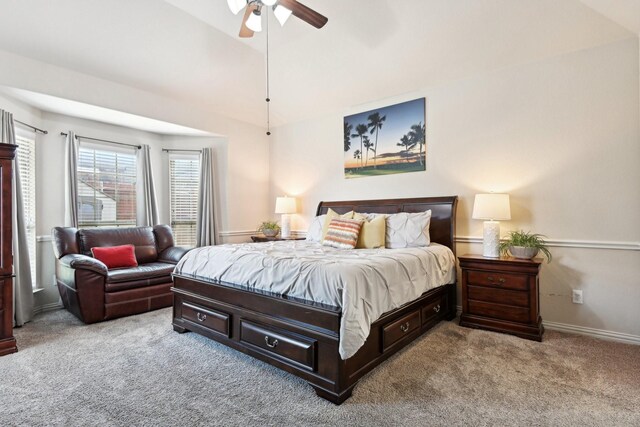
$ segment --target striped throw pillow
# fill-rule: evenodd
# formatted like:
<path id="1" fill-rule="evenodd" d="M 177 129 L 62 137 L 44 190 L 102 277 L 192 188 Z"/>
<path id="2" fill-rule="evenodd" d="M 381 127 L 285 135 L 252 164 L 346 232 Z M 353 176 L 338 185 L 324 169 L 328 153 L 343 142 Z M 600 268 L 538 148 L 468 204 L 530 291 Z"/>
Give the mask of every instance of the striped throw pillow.
<path id="1" fill-rule="evenodd" d="M 340 218 L 333 218 L 330 223 L 322 245 L 342 249 L 351 249 L 355 248 L 362 225 L 363 220 L 344 219 Z"/>

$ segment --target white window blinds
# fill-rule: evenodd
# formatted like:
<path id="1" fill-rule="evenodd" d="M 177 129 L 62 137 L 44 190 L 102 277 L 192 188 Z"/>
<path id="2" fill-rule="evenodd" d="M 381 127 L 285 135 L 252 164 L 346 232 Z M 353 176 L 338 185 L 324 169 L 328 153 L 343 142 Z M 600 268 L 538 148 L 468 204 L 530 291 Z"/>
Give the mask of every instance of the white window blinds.
<path id="1" fill-rule="evenodd" d="M 170 219 L 176 246 L 194 247 L 196 244 L 196 227 L 200 164 L 199 155 L 170 154 L 169 159 L 170 181 Z"/>
<path id="2" fill-rule="evenodd" d="M 32 282 L 32 286 L 36 288 L 36 195 L 35 176 L 36 172 L 35 161 L 35 133 L 31 131 L 27 131 L 20 129 L 16 129 L 17 159 L 19 166 L 21 188 L 23 197 L 24 217 L 25 221 Z"/>
<path id="3" fill-rule="evenodd" d="M 136 154 L 135 149 L 119 148 L 81 142 L 79 150 L 77 175 L 78 179 L 78 221 L 80 227 L 103 227 L 136 226 Z"/>

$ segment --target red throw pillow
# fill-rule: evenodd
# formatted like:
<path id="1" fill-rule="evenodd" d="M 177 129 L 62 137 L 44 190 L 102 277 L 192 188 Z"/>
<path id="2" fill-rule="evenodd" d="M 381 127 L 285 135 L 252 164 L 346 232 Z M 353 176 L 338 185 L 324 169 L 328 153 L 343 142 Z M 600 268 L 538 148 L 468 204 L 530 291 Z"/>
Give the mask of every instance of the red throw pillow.
<path id="1" fill-rule="evenodd" d="M 91 250 L 93 257 L 104 263 L 108 269 L 128 267 L 136 267 L 138 264 L 135 254 L 135 249 L 134 245 L 129 244 L 125 245 L 108 247 L 93 247 Z"/>

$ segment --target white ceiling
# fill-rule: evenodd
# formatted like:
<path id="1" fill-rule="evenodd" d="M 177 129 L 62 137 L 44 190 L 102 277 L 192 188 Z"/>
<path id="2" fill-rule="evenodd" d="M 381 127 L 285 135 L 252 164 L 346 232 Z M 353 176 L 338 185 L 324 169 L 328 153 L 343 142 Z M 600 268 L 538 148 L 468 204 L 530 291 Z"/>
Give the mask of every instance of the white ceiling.
<path id="1" fill-rule="evenodd" d="M 273 19 L 270 26 L 272 122 L 276 125 L 303 119 L 337 109 L 343 109 L 503 67 L 533 61 L 630 37 L 632 32 L 590 7 L 605 0 L 439 0 L 302 0 L 305 4 L 328 17 L 330 22 L 320 31 L 292 17 L 282 29 Z M 195 104 L 204 104 L 220 114 L 260 125 L 266 123 L 265 102 L 264 32 L 247 41 L 237 38 L 241 15 L 232 15 L 223 0 L 8 0 L 0 17 L 0 49 Z M 639 0 L 609 0 L 613 3 L 628 2 L 633 7 Z"/>
<path id="2" fill-rule="evenodd" d="M 212 133 L 179 125 L 93 105 L 20 89 L 0 86 L 0 92 L 41 110 L 121 126 L 164 135 L 199 136 L 221 136 Z"/>

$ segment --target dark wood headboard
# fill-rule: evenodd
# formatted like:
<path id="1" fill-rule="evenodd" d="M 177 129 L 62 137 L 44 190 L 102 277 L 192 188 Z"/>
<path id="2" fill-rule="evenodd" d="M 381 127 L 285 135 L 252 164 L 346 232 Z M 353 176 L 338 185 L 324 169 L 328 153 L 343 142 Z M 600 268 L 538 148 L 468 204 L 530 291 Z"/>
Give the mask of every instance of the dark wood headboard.
<path id="1" fill-rule="evenodd" d="M 447 246 L 455 253 L 455 224 L 457 201 L 457 196 L 450 196 L 446 197 L 433 197 L 377 200 L 342 201 L 320 201 L 315 215 L 326 214 L 329 208 L 340 214 L 348 212 L 352 210 L 361 213 L 379 213 L 390 214 L 402 212 L 423 212 L 428 210 L 432 212 L 429 234 L 431 241 Z"/>

